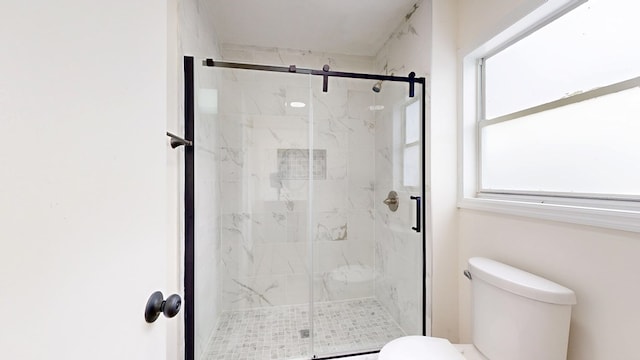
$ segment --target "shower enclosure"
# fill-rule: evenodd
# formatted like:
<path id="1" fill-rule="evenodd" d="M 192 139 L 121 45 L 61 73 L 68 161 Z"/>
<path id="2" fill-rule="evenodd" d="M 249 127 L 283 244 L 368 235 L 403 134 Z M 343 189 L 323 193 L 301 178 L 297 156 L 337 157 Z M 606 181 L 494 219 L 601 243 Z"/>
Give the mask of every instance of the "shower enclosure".
<path id="1" fill-rule="evenodd" d="M 391 339 L 404 335 L 429 334 L 429 297 L 425 285 L 427 264 L 424 193 L 424 78 L 387 76 L 336 72 L 328 68 L 315 70 L 218 62 L 185 59 L 185 135 L 194 145 L 186 150 L 185 215 L 185 311 L 186 359 L 311 359 L 374 352 Z"/>

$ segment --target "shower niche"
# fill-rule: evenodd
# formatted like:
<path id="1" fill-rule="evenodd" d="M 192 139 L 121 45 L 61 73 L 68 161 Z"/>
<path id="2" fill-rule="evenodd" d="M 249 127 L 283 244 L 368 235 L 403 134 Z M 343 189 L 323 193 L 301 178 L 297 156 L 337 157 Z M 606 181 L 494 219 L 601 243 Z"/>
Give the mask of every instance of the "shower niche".
<path id="1" fill-rule="evenodd" d="M 425 320 L 428 308 L 424 275 L 426 246 L 424 229 L 413 230 L 420 215 L 410 197 L 423 197 L 424 181 L 406 183 L 403 178 L 407 168 L 423 174 L 423 130 L 421 126 L 417 143 L 405 124 L 424 124 L 424 78 L 365 75 L 356 79 L 350 73 L 292 68 L 215 62 L 209 59 L 202 63 L 192 60 L 193 94 L 192 108 L 193 112 L 193 239 L 193 256 L 193 284 L 186 283 L 187 294 L 192 293 L 193 316 L 186 319 L 187 359 L 309 359 L 375 352 L 396 336 L 429 333 Z M 399 209 L 392 213 L 383 202 L 390 190 L 398 191 Z M 411 135 L 411 146 L 420 148 L 418 156 L 406 157 L 407 135 Z M 419 103 L 418 119 L 409 119 L 406 109 Z M 380 80 L 384 82 L 377 93 L 371 87 Z M 409 88 L 415 89 L 411 98 Z"/>

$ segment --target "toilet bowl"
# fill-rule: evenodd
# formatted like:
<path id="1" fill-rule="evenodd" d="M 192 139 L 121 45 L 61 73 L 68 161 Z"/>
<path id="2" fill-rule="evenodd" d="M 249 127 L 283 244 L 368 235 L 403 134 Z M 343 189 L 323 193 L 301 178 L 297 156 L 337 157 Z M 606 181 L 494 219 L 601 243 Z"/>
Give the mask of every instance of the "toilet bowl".
<path id="1" fill-rule="evenodd" d="M 473 344 L 452 344 L 447 339 L 423 336 L 406 336 L 394 340 L 385 345 L 379 354 L 378 360 L 440 360 L 489 360 L 477 350 Z"/>
<path id="2" fill-rule="evenodd" d="M 378 357 L 379 360 L 389 360 L 393 359 L 412 360 L 466 360 L 463 356 L 448 340 L 440 338 L 420 336 L 405 336 L 394 340 L 386 344 L 381 350 Z"/>
<path id="3" fill-rule="evenodd" d="M 575 294 L 572 290 L 538 276 L 486 258 L 470 258 L 468 272 L 464 272 L 471 280 L 472 318 L 472 336 L 473 344 L 454 345 L 445 339 L 422 336 L 407 336 L 396 339 L 386 344 L 380 351 L 378 360 L 538 360 L 566 360 L 569 333 L 571 309 L 576 302 Z"/>

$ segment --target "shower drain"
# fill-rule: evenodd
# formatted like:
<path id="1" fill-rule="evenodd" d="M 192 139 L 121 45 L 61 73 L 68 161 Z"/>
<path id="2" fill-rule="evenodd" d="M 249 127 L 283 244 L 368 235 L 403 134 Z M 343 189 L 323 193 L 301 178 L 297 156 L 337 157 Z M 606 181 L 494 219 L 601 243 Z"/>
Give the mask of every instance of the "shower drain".
<path id="1" fill-rule="evenodd" d="M 302 329 L 304 330 L 299 330 L 300 336 L 300 337 L 304 339 L 305 338 L 309 338 L 310 334 L 310 333 L 309 329 Z"/>

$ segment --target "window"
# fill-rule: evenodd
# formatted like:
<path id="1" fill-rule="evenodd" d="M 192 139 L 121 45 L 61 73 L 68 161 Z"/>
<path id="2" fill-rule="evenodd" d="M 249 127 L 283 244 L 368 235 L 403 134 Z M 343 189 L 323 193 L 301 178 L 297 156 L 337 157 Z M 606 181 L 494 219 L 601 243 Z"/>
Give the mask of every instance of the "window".
<path id="1" fill-rule="evenodd" d="M 637 16 L 640 11 L 640 2 L 624 0 L 591 0 L 587 1 L 567 1 L 544 5 L 486 45 L 466 56 L 463 68 L 463 119 L 467 133 L 463 151 L 464 182 L 461 191 L 465 198 L 487 199 L 522 204 L 548 204 L 567 207 L 637 212 L 640 208 L 640 82 L 640 47 L 635 46 L 640 27 Z"/>
<path id="2" fill-rule="evenodd" d="M 421 131 L 421 110 L 419 101 L 414 101 L 406 105 L 404 114 L 403 159 L 403 186 L 408 187 L 417 187 L 421 186 L 420 180 L 421 178 L 421 149 L 420 145 Z"/>

